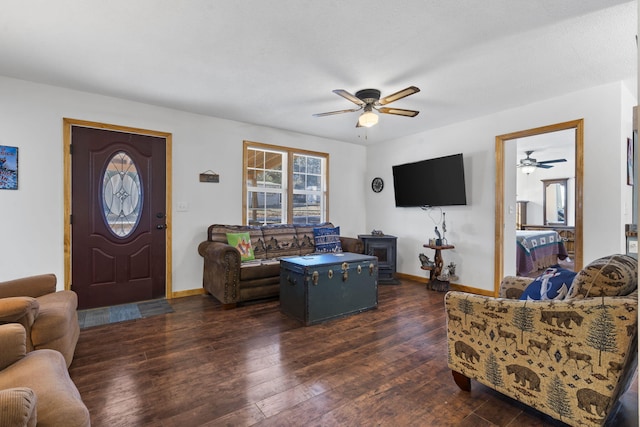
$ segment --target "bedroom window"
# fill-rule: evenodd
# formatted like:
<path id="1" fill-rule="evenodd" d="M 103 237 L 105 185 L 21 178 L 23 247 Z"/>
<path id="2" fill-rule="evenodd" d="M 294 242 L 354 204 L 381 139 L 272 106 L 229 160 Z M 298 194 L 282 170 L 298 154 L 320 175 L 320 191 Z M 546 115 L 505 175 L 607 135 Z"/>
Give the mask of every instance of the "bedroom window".
<path id="1" fill-rule="evenodd" d="M 328 219 L 328 196 L 327 175 L 329 154 L 306 151 L 245 141 L 243 151 L 243 223 L 249 225 L 258 225 L 284 223 L 322 223 Z"/>

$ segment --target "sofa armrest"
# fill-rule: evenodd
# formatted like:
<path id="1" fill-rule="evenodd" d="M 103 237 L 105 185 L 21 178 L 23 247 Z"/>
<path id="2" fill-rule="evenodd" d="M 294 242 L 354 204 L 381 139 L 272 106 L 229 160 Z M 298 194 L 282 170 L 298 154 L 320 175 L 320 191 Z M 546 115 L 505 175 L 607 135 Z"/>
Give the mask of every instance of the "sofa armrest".
<path id="1" fill-rule="evenodd" d="M 38 314 L 39 308 L 39 303 L 35 298 L 29 297 L 9 297 L 9 298 L 0 298 L 0 323 L 24 323 L 23 326 L 30 327 Z"/>
<path id="2" fill-rule="evenodd" d="M 39 275 L 21 278 L 3 282 L 0 283 L 0 298 L 24 296 L 27 296 L 35 298 L 46 294 L 55 292 L 57 280 L 55 274 L 42 274 L 44 275 Z"/>
<path id="3" fill-rule="evenodd" d="M 341 245 L 344 252 L 348 252 L 362 254 L 364 253 L 364 243 L 360 239 L 340 236 Z"/>
<path id="4" fill-rule="evenodd" d="M 237 249 L 225 243 L 206 241 L 201 243 L 198 248 L 198 252 L 204 259 L 203 286 L 206 291 L 214 296 L 224 304 L 235 304 L 240 300 L 239 287 L 241 260 L 240 254 Z"/>
<path id="5" fill-rule="evenodd" d="M 528 285 L 535 280 L 534 278 L 515 276 L 507 276 L 502 279 L 499 288 L 498 296 L 501 298 L 515 299 L 519 299 L 522 294 Z"/>
<path id="6" fill-rule="evenodd" d="M 27 343 L 30 350 L 32 349 L 31 338 L 31 330 L 36 318 L 38 315 L 40 306 L 38 301 L 34 298 L 30 297 L 9 297 L 9 298 L 0 298 L 0 324 L 7 323 L 15 323 L 20 324 L 23 329 L 27 331 Z"/>
<path id="7" fill-rule="evenodd" d="M 637 366 L 637 299 L 625 297 L 603 297 L 561 301 L 525 301 L 487 297 L 452 290 L 445 295 L 447 326 L 448 365 L 453 371 L 478 381 L 508 396 L 557 418 L 559 413 L 564 417 L 571 418 L 571 425 L 584 424 L 597 413 L 598 418 L 605 417 L 628 386 Z M 557 399 L 558 395 L 564 398 L 560 403 Z"/>
<path id="8" fill-rule="evenodd" d="M 35 427 L 37 423 L 37 413 L 36 409 L 37 403 L 37 398 L 35 393 L 32 389 L 24 387 L 18 387 L 0 390 L 0 425 L 8 427 Z"/>
<path id="9" fill-rule="evenodd" d="M 14 323 L 0 325 L 0 371 L 21 359 L 26 355 L 26 331 L 21 325 Z"/>

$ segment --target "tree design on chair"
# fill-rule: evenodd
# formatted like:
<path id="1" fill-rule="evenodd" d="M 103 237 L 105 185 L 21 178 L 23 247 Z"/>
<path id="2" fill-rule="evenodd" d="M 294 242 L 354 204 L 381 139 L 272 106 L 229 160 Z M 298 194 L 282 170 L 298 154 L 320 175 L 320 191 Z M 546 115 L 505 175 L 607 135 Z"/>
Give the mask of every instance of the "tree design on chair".
<path id="1" fill-rule="evenodd" d="M 588 345 L 598 350 L 598 366 L 602 366 L 602 352 L 614 352 L 618 351 L 615 334 L 613 332 L 615 328 L 614 320 L 607 310 L 606 306 L 603 302 L 598 315 L 590 324 L 589 331 L 586 341 Z"/>
<path id="2" fill-rule="evenodd" d="M 462 390 L 471 391 L 472 379 L 481 383 L 572 426 L 601 426 L 607 422 L 615 405 L 627 388 L 636 371 L 637 355 L 637 261 L 623 255 L 614 255 L 590 264 L 575 277 L 583 282 L 573 294 L 580 297 L 567 300 L 527 301 L 509 298 L 518 297 L 533 279 L 508 277 L 502 281 L 498 298 L 453 291 L 446 294 L 448 363 L 453 373 L 453 379 Z M 595 290 L 596 295 L 590 294 L 588 289 Z M 610 268 L 615 263 L 618 269 Z M 602 279 L 600 272 L 606 273 Z"/>
<path id="3" fill-rule="evenodd" d="M 547 396 L 547 403 L 550 408 L 559 415 L 561 421 L 563 417 L 567 418 L 572 416 L 570 401 L 568 397 L 568 394 L 563 384 L 558 375 L 554 375 L 549 388 Z"/>

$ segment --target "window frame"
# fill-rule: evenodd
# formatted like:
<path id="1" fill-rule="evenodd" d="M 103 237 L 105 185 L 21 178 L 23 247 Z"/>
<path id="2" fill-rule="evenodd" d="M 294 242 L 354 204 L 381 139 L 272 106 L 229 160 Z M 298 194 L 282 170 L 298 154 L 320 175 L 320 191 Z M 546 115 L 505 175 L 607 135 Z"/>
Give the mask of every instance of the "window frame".
<path id="1" fill-rule="evenodd" d="M 244 140 L 243 145 L 242 192 L 242 225 L 248 225 L 248 208 L 247 204 L 248 188 L 247 184 L 248 166 L 248 155 L 249 149 L 277 152 L 283 155 L 283 177 L 282 189 L 283 199 L 282 203 L 283 207 L 281 221 L 281 223 L 292 223 L 294 216 L 294 194 L 306 194 L 309 190 L 301 190 L 295 191 L 294 186 L 294 155 L 317 157 L 322 159 L 321 164 L 321 178 L 320 223 L 329 221 L 329 173 L 330 155 L 326 153 L 281 146 Z"/>

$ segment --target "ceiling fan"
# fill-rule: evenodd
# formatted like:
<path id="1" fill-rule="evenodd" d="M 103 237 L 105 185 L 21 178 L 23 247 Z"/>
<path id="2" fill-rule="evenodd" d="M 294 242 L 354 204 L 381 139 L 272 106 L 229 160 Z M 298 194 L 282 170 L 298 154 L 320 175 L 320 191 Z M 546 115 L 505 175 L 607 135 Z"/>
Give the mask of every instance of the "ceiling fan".
<path id="1" fill-rule="evenodd" d="M 338 114 L 354 112 L 364 110 L 357 122 L 356 127 L 371 127 L 378 123 L 378 116 L 374 111 L 386 114 L 390 114 L 411 117 L 415 117 L 420 111 L 404 109 L 381 107 L 420 91 L 421 90 L 414 85 L 380 99 L 380 91 L 376 89 L 365 89 L 357 91 L 355 96 L 343 89 L 337 89 L 332 91 L 338 95 L 341 96 L 359 106 L 359 108 L 341 110 L 323 113 L 313 114 L 316 117 L 320 117 Z"/>
<path id="2" fill-rule="evenodd" d="M 545 169 L 552 168 L 554 163 L 566 162 L 566 159 L 556 159 L 544 161 L 538 161 L 534 158 L 530 157 L 534 150 L 530 150 L 525 152 L 526 158 L 520 160 L 517 167 L 521 169 L 523 173 L 528 174 L 532 173 L 536 168 L 543 168 Z"/>

